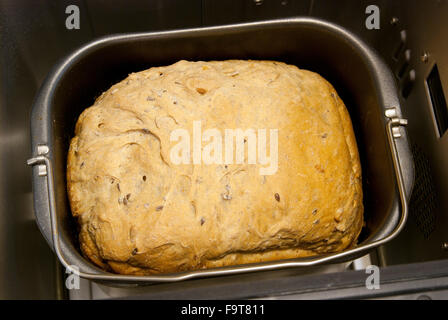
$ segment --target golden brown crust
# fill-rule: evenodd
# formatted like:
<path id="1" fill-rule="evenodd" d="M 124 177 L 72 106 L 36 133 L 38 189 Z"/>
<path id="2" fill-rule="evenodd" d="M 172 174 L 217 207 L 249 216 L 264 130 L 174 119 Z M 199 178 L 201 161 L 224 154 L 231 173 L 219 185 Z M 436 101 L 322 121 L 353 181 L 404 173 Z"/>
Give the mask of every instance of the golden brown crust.
<path id="1" fill-rule="evenodd" d="M 180 61 L 172 66 L 153 68 L 133 74 L 104 93 L 79 117 L 69 151 L 67 169 L 68 190 L 72 212 L 81 225 L 80 243 L 83 254 L 101 267 L 123 274 L 154 274 L 292 258 L 340 251 L 355 244 L 363 223 L 361 172 L 356 142 L 348 112 L 332 86 L 317 74 L 279 62 L 230 60 L 207 62 Z M 194 120 L 201 120 L 203 129 L 278 129 L 279 161 L 278 172 L 265 177 L 259 174 L 260 165 L 236 164 L 176 165 L 171 162 L 169 151 L 177 142 L 170 142 L 170 132 L 177 128 L 191 129 Z M 227 192 L 232 196 L 227 198 L 221 195 Z"/>

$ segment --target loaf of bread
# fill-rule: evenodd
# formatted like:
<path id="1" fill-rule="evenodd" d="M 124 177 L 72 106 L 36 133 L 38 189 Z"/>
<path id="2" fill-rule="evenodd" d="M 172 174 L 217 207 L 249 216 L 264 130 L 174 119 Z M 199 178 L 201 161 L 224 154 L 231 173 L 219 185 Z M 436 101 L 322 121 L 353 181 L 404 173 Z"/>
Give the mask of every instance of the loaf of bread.
<path id="1" fill-rule="evenodd" d="M 122 274 L 148 275 L 303 257 L 339 251 L 355 246 L 363 224 L 361 168 L 351 120 L 344 104 L 332 86 L 318 74 L 279 62 L 229 60 L 206 62 L 180 61 L 170 66 L 153 68 L 132 74 L 106 91 L 79 116 L 68 154 L 67 181 L 71 209 L 80 226 L 79 240 L 82 253 L 93 262 L 106 270 Z M 238 130 L 246 134 L 239 154 L 237 139 L 228 142 L 225 133 Z M 265 150 L 264 158 L 259 152 Z"/>

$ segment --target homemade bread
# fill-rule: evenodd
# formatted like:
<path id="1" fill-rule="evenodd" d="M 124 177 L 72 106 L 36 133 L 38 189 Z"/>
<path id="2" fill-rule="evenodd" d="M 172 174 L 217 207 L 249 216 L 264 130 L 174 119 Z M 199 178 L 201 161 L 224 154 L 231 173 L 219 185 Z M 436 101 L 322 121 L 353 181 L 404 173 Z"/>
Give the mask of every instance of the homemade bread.
<path id="1" fill-rule="evenodd" d="M 80 224 L 79 242 L 83 254 L 100 267 L 117 273 L 146 275 L 302 257 L 338 251 L 355 246 L 363 224 L 361 168 L 351 120 L 345 106 L 332 86 L 319 75 L 281 62 L 231 60 L 227 61 L 196 62 L 180 61 L 167 67 L 156 67 L 132 74 L 105 92 L 80 115 L 68 154 L 67 175 L 68 191 L 72 212 Z M 270 131 L 278 130 L 278 163 L 275 171 L 263 174 L 261 168 L 267 168 L 267 163 L 248 163 L 249 145 L 245 151 L 244 163 L 194 163 L 193 127 L 200 121 L 202 133 L 209 128 L 224 134 L 226 129 L 253 129 L 260 141 L 259 129 L 267 129 L 266 151 L 269 155 Z M 191 161 L 178 164 L 172 162 L 172 149 L 180 143 L 171 136 L 175 129 L 184 129 L 190 133 Z M 211 140 L 202 139 L 202 153 Z"/>

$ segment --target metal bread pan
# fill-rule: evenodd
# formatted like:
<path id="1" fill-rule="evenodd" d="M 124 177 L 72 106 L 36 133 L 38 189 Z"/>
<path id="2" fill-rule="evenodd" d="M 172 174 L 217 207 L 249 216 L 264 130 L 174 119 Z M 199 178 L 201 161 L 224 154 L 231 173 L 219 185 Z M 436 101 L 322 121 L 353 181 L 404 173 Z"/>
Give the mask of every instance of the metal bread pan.
<path id="1" fill-rule="evenodd" d="M 315 18 L 294 18 L 260 22 L 164 32 L 111 35 L 92 42 L 71 53 L 52 69 L 39 91 L 33 107 L 31 124 L 32 138 L 32 158 L 28 161 L 33 167 L 34 206 L 37 222 L 44 237 L 55 251 L 63 265 L 79 267 L 80 276 L 98 281 L 133 282 L 159 282 L 176 281 L 198 277 L 223 275 L 260 270 L 269 270 L 290 267 L 305 267 L 353 259 L 394 238 L 401 230 L 407 219 L 407 200 L 411 192 L 414 176 L 412 159 L 405 127 L 406 121 L 402 119 L 398 92 L 391 72 L 375 52 L 356 36 L 339 26 Z M 96 267 L 80 254 L 77 237 L 77 227 L 71 215 L 66 188 L 66 160 L 70 140 L 74 133 L 75 122 L 82 111 L 94 103 L 94 99 L 113 84 L 123 79 L 130 73 L 155 66 L 168 65 L 182 59 L 193 60 L 255 59 L 278 60 L 317 72 L 332 83 L 347 106 L 353 123 L 362 165 L 365 215 L 366 223 L 356 248 L 329 255 L 194 271 L 150 276 L 126 276 L 109 273 Z"/>

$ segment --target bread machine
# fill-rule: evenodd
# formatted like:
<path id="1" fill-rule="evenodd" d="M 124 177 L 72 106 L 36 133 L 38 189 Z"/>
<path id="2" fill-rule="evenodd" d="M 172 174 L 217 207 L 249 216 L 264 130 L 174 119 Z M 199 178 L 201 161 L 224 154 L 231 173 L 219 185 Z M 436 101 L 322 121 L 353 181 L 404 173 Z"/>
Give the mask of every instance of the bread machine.
<path id="1" fill-rule="evenodd" d="M 59 42 L 58 48 L 46 56 L 40 53 L 44 45 L 24 35 L 16 39 L 9 38 L 10 48 L 20 53 L 13 57 L 21 68 L 10 66 L 10 74 L 29 72 L 22 86 L 30 93 L 22 96 L 11 88 L 11 95 L 29 114 L 32 96 L 36 93 L 31 119 L 13 118 L 19 130 L 30 130 L 27 120 L 31 120 L 32 153 L 26 156 L 33 167 L 32 179 L 37 226 L 59 258 L 55 261 L 45 244 L 40 243 L 34 255 L 38 261 L 49 261 L 46 276 L 53 279 L 51 287 L 44 291 L 35 281 L 32 296 L 39 296 L 40 289 L 55 298 L 198 298 L 366 298 L 399 296 L 403 298 L 443 297 L 448 284 L 448 260 L 444 188 L 448 173 L 443 165 L 445 157 L 447 76 L 446 45 L 441 39 L 446 36 L 447 1 L 408 3 L 404 1 L 324 1 L 228 1 L 202 0 L 187 2 L 174 1 L 155 1 L 149 5 L 139 3 L 102 6 L 99 1 L 75 1 L 81 12 L 80 30 L 51 29 L 67 17 L 64 11 L 69 2 L 43 6 L 33 10 L 47 22 L 35 25 L 34 32 Z M 332 256 L 286 261 L 137 279 L 104 273 L 84 260 L 77 249 L 65 191 L 65 163 L 66 149 L 77 116 L 97 95 L 130 72 L 156 65 L 166 64 L 182 58 L 196 60 L 242 58 L 282 60 L 320 73 L 334 85 L 349 109 L 354 126 L 362 162 L 367 226 L 357 249 Z M 0 23 L 16 33 L 34 23 L 21 11 L 20 4 L 2 1 L 6 14 L 0 15 Z M 79 266 L 82 278 L 80 290 L 67 290 L 64 285 L 66 264 Z M 365 287 L 366 268 L 371 265 L 380 266 L 382 288 L 374 291 Z M 380 29 L 367 28 L 366 20 L 372 12 L 365 9 L 373 3 L 380 11 Z M 31 176 L 28 179 L 26 210 L 31 211 Z M 29 52 L 35 52 L 42 64 L 32 63 L 36 58 Z M 17 144 L 26 148 L 28 140 L 22 140 Z M 8 18 L 14 15 L 20 17 L 14 21 Z M 15 209 L 11 206 L 5 209 L 12 213 Z M 7 192 L 23 192 L 16 188 Z M 14 76 L 8 84 L 15 84 Z M 22 198 L 15 195 L 14 202 Z"/>

